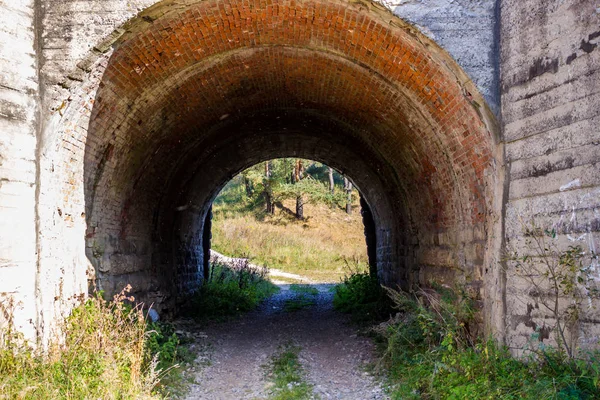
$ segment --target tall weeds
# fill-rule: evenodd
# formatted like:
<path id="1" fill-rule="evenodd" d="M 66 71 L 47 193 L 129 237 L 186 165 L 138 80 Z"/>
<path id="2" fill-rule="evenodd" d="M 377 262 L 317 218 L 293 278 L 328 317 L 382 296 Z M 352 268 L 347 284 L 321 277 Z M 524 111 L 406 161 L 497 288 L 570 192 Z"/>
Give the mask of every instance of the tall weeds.
<path id="1" fill-rule="evenodd" d="M 434 284 L 410 294 L 382 288 L 367 275 L 354 273 L 345 280 L 336 290 L 335 301 L 338 309 L 352 313 L 355 319 L 362 320 L 367 309 L 373 315 L 382 314 L 382 310 L 389 310 L 389 303 L 395 309 L 395 317 L 370 328 L 380 344 L 381 356 L 375 368 L 389 378 L 390 394 L 393 399 L 575 399 L 600 399 L 600 352 L 589 352 L 573 358 L 562 349 L 548 347 L 534 353 L 529 358 L 515 359 L 506 348 L 491 340 L 483 340 L 477 329 L 479 324 L 473 301 L 464 290 Z M 387 292 L 389 302 L 375 301 L 383 291 Z"/>
<path id="2" fill-rule="evenodd" d="M 92 297 L 74 309 L 62 327 L 63 337 L 50 343 L 46 351 L 35 350 L 28 345 L 19 334 L 9 328 L 4 330 L 0 347 L 0 399 L 156 399 L 161 398 L 156 389 L 161 377 L 167 372 L 156 367 L 160 362 L 160 355 L 151 352 L 147 345 L 149 337 L 156 333 L 149 331 L 140 305 L 131 306 L 125 291 L 111 301 L 107 301 L 98 296 Z M 172 364 L 163 364 L 164 368 L 169 369 Z"/>
<path id="3" fill-rule="evenodd" d="M 384 289 L 378 282 L 377 278 L 371 276 L 366 272 L 360 272 L 355 269 L 351 274 L 345 277 L 343 282 L 335 287 L 335 291 L 333 301 L 333 305 L 335 309 L 342 312 L 351 314 L 353 321 L 362 324 L 370 324 L 384 320 L 390 317 L 394 311 L 392 302 Z"/>
<path id="4" fill-rule="evenodd" d="M 211 273 L 209 278 L 191 298 L 187 300 L 183 308 L 182 313 L 187 316 L 192 317 L 199 322 L 206 322 L 212 320 L 221 320 L 256 308 L 259 303 L 278 291 L 277 287 L 267 279 L 268 269 L 264 268 L 257 269 L 251 266 L 247 259 L 238 259 L 234 264 L 228 265 L 221 263 L 212 263 L 211 268 Z"/>
<path id="5" fill-rule="evenodd" d="M 439 286 L 435 289 L 421 290 L 413 297 L 394 291 L 389 292 L 399 312 L 394 319 L 378 326 L 375 330 L 385 341 L 380 367 L 387 370 L 393 384 L 392 397 L 399 399 L 600 399 L 600 353 L 589 354 L 584 358 L 574 360 L 558 349 L 547 348 L 540 357 L 517 359 L 512 356 L 506 347 L 500 346 L 495 342 L 482 340 L 475 330 L 477 325 L 471 301 L 462 290 Z"/>

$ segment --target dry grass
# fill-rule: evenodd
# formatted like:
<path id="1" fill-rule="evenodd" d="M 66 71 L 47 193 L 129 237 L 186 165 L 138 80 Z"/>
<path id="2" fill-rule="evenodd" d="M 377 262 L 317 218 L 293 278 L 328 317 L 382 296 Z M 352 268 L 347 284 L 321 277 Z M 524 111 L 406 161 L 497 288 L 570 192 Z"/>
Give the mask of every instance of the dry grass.
<path id="1" fill-rule="evenodd" d="M 18 334 L 9 328 L 0 332 L 0 399 L 158 399 L 162 397 L 155 390 L 161 374 L 155 369 L 157 360 L 146 348 L 147 333 L 145 320 L 140 306 L 132 308 L 125 305 L 126 296 L 122 294 L 111 303 L 94 296 L 75 308 L 64 324 L 65 338 L 52 342 L 46 352 L 36 351 L 29 347 Z M 10 311 L 5 307 L 0 307 L 9 315 Z"/>
<path id="2" fill-rule="evenodd" d="M 305 220 L 299 221 L 287 212 L 277 207 L 275 214 L 266 216 L 249 211 L 230 212 L 230 206 L 226 204 L 214 205 L 212 248 L 224 254 L 235 257 L 249 256 L 256 264 L 265 264 L 270 267 L 305 276 L 317 282 L 339 282 L 347 272 L 346 263 L 358 264 L 367 269 L 367 254 L 360 208 L 356 203 L 353 214 L 349 215 L 338 209 L 334 209 L 322 204 L 305 204 Z M 294 201 L 283 203 L 290 209 L 294 209 Z"/>

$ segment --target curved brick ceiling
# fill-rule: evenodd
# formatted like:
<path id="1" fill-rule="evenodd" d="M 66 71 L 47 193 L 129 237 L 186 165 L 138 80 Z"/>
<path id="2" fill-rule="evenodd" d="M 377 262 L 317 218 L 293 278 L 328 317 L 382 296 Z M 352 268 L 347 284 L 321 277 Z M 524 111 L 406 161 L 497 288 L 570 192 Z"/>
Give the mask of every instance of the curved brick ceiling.
<path id="1" fill-rule="evenodd" d="M 277 128 L 281 137 L 288 128 L 298 130 L 298 115 L 311 113 L 336 125 L 339 135 L 323 135 L 323 143 L 347 143 L 352 154 L 365 155 L 364 165 L 378 165 L 381 181 L 394 186 L 387 203 L 404 207 L 396 212 L 410 216 L 403 220 L 421 230 L 438 232 L 484 221 L 487 211 L 486 174 L 492 170 L 492 136 L 477 110 L 484 105 L 473 86 L 444 51 L 409 26 L 370 3 L 339 1 L 295 1 L 271 2 L 248 0 L 210 1 L 162 2 L 131 22 L 110 59 L 98 91 L 90 125 L 86 155 L 86 188 L 88 201 L 93 209 L 92 224 L 122 235 L 134 234 L 122 224 L 142 225 L 134 219 L 156 219 L 157 208 L 169 198 L 169 208 L 184 201 L 208 202 L 207 191 L 194 185 L 182 190 L 180 182 L 194 182 L 194 174 L 221 174 L 215 182 L 221 184 L 248 161 L 282 156 L 282 149 L 261 145 L 256 156 L 231 164 L 231 170 L 210 171 L 210 165 L 198 160 L 210 160 L 211 149 L 235 147 L 240 138 L 238 121 L 250 121 L 262 112 L 282 119 Z M 324 155 L 320 158 L 343 169 L 350 161 Z M 290 152 L 311 158 L 304 148 Z M 179 199 L 165 192 L 179 187 Z M 286 115 L 294 115 L 286 128 Z"/>

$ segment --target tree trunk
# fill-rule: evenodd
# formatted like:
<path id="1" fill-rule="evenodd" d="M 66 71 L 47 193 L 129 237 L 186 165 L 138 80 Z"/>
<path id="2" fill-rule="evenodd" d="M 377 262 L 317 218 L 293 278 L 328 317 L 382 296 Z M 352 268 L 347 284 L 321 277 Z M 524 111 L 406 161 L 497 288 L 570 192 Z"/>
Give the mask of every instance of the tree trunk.
<path id="1" fill-rule="evenodd" d="M 252 183 L 245 175 L 244 177 L 244 181 L 246 196 L 249 198 L 251 198 L 253 193 Z"/>
<path id="2" fill-rule="evenodd" d="M 346 192 L 346 213 L 351 215 L 352 211 L 352 190 L 353 186 L 351 181 L 344 177 L 344 188 Z"/>
<path id="3" fill-rule="evenodd" d="M 334 183 L 335 185 L 334 178 L 333 170 L 330 166 L 329 169 L 329 183 L 330 191 L 333 196 L 335 188 Z"/>
<path id="4" fill-rule="evenodd" d="M 301 159 L 297 159 L 294 171 L 294 183 L 299 182 L 303 177 L 303 164 Z"/>
<path id="5" fill-rule="evenodd" d="M 301 159 L 296 159 L 296 162 L 294 170 L 294 183 L 299 182 L 303 177 L 303 165 Z M 304 204 L 304 200 L 301 193 L 296 198 L 296 218 L 300 220 L 304 218 L 303 209 Z"/>
<path id="6" fill-rule="evenodd" d="M 265 164 L 265 189 L 264 193 L 265 197 L 265 204 L 266 212 L 270 214 L 274 214 L 274 206 L 272 197 L 271 192 L 270 181 L 271 174 L 270 167 L 270 163 L 268 160 Z"/>
<path id="7" fill-rule="evenodd" d="M 302 219 L 304 218 L 303 211 L 304 201 L 302 195 L 296 197 L 296 218 L 301 220 Z"/>

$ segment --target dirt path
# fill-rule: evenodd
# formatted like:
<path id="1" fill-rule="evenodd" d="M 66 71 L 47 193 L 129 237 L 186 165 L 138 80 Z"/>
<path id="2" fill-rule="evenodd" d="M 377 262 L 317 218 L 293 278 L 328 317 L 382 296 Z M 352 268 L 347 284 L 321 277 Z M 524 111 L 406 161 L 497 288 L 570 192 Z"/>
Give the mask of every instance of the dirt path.
<path id="1" fill-rule="evenodd" d="M 203 329 L 210 349 L 202 355 L 210 359 L 209 365 L 199 369 L 186 399 L 267 399 L 270 385 L 265 376 L 264 366 L 277 351 L 279 346 L 290 342 L 302 347 L 299 357 L 307 373 L 307 380 L 314 385 L 314 393 L 321 399 L 365 400 L 386 398 L 380 385 L 364 370 L 365 364 L 373 360 L 373 346 L 369 339 L 357 335 L 355 328 L 348 324 L 348 318 L 332 310 L 332 285 L 313 284 L 319 291 L 318 295 L 303 295 L 316 300 L 312 306 L 296 311 L 288 311 L 284 304 L 300 295 L 290 289 L 290 285 L 280 285 L 281 291 L 262 305 L 258 310 L 233 321 L 213 325 Z"/>

